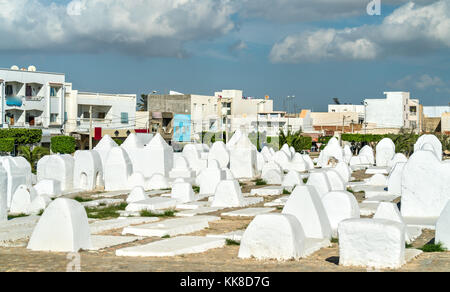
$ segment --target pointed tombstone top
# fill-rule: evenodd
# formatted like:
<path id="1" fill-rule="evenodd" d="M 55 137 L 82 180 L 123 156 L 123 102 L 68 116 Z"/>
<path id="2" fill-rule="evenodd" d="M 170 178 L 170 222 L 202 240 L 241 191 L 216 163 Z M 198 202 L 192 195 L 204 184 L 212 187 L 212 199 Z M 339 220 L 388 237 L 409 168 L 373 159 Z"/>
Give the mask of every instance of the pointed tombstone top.
<path id="1" fill-rule="evenodd" d="M 170 147 L 159 133 L 157 133 L 148 144 L 146 147 L 147 148 L 151 148 L 155 147 L 162 148 L 170 148 Z"/>
<path id="2" fill-rule="evenodd" d="M 253 145 L 247 135 L 241 135 L 241 136 L 237 142 L 236 141 L 235 148 L 248 149 L 253 149 Z"/>
<path id="3" fill-rule="evenodd" d="M 405 224 L 405 223 L 401 214 L 396 204 L 388 202 L 381 202 L 378 207 L 376 212 L 373 218 L 376 219 L 385 219 L 395 221 L 400 223 Z"/>
<path id="4" fill-rule="evenodd" d="M 131 133 L 124 142 L 121 146 L 122 147 L 125 149 L 130 149 L 143 148 L 144 145 L 140 142 L 136 134 L 135 133 Z"/>
<path id="5" fill-rule="evenodd" d="M 108 150 L 114 147 L 118 147 L 118 145 L 109 135 L 105 135 L 96 146 L 94 149 L 95 150 Z"/>

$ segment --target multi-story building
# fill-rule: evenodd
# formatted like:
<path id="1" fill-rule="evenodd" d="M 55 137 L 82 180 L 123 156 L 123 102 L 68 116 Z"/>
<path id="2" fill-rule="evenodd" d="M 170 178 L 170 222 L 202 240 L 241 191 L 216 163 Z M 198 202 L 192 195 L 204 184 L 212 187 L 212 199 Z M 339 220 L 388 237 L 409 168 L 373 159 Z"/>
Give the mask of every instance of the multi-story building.
<path id="1" fill-rule="evenodd" d="M 65 115 L 65 75 L 61 73 L 38 72 L 34 66 L 31 66 L 27 69 L 24 68 L 20 69 L 15 65 L 10 69 L 0 69 L 1 120 L 2 127 L 19 127 L 47 129 L 46 133 L 55 134 L 60 134 L 66 118 Z"/>
<path id="2" fill-rule="evenodd" d="M 249 133 L 258 131 L 265 132 L 267 136 L 278 136 L 280 129 L 296 131 L 301 130 L 312 130 L 310 111 L 304 111 L 301 115 L 289 116 L 284 112 L 273 111 L 273 101 L 267 96 L 262 99 L 257 99 L 243 96 L 243 90 L 224 90 L 219 92 L 215 92 L 214 96 L 184 94 L 173 92 L 168 95 L 148 95 L 148 108 L 152 133 L 160 132 L 167 141 L 186 142 L 201 139 L 201 132 L 218 132 L 222 131 L 230 133 L 242 128 Z"/>
<path id="3" fill-rule="evenodd" d="M 66 83 L 66 107 L 65 107 L 67 119 L 64 129 L 65 133 L 76 136 L 81 143 L 83 149 L 89 136 L 89 130 L 92 129 L 92 136 L 98 139 L 107 134 L 114 138 L 124 138 L 135 130 L 136 120 L 136 94 L 117 94 L 97 93 L 81 92 L 73 89 L 71 83 Z"/>
<path id="4" fill-rule="evenodd" d="M 410 99 L 410 92 L 385 92 L 386 98 L 384 99 L 365 99 L 364 103 L 365 107 L 366 123 L 370 126 L 366 129 L 372 132 L 395 132 L 402 128 L 411 129 L 415 130 L 417 132 L 421 132 L 422 120 L 421 106 L 418 99 Z"/>

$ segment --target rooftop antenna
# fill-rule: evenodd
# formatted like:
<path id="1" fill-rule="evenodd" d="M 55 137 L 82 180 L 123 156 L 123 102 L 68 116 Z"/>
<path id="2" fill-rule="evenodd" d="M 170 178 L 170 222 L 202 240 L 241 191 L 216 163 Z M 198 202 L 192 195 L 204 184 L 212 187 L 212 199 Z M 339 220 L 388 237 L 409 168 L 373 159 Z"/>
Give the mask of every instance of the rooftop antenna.
<path id="1" fill-rule="evenodd" d="M 333 101 L 336 103 L 334 104 L 340 105 L 341 104 L 338 98 L 333 98 Z"/>

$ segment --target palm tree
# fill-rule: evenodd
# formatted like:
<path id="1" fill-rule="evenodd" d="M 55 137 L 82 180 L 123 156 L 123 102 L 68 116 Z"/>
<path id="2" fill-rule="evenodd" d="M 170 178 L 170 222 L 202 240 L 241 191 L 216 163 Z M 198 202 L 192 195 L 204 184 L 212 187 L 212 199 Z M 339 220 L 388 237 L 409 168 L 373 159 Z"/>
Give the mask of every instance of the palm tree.
<path id="1" fill-rule="evenodd" d="M 137 104 L 138 111 L 147 111 L 148 109 L 148 95 L 146 94 L 141 94 L 141 95 Z"/>
<path id="2" fill-rule="evenodd" d="M 31 151 L 31 147 L 27 146 L 19 146 L 18 151 L 19 151 L 19 155 L 23 157 L 30 163 L 32 170 L 33 173 L 37 172 L 36 171 L 36 165 L 39 159 L 46 155 L 50 155 L 50 150 L 47 148 L 38 146 L 34 147 Z"/>

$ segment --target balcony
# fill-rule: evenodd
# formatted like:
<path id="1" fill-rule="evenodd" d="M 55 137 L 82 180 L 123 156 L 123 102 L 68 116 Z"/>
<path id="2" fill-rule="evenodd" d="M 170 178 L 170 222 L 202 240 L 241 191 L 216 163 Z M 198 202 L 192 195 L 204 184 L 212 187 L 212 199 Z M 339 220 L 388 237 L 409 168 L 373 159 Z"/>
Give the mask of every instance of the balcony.
<path id="1" fill-rule="evenodd" d="M 113 120 L 111 119 L 103 119 L 93 118 L 92 121 L 92 126 L 93 128 L 97 127 L 106 128 L 112 128 L 113 126 Z M 90 119 L 88 118 L 78 118 L 77 123 L 77 127 L 80 129 L 84 130 L 88 130 L 90 126 Z"/>

